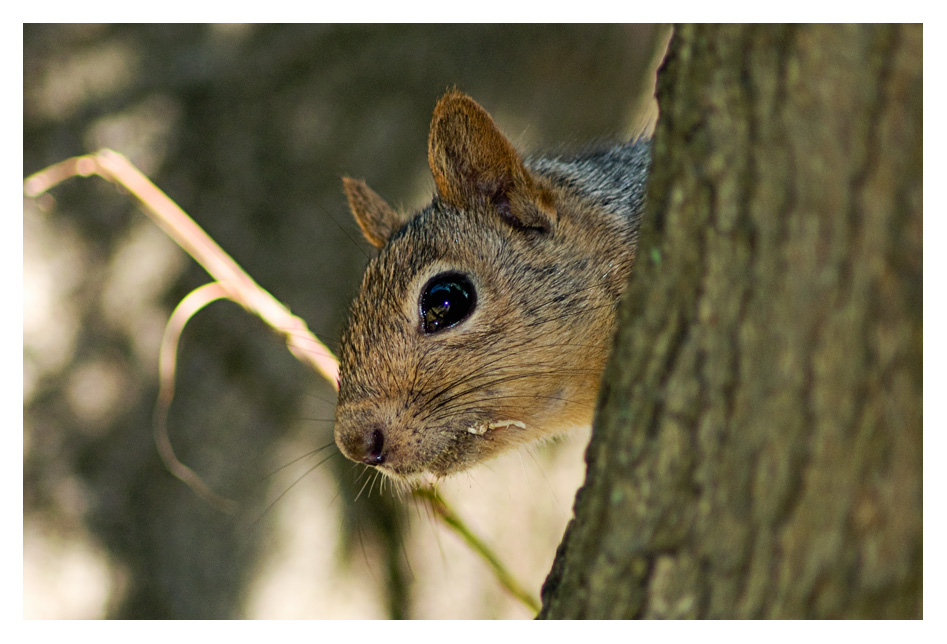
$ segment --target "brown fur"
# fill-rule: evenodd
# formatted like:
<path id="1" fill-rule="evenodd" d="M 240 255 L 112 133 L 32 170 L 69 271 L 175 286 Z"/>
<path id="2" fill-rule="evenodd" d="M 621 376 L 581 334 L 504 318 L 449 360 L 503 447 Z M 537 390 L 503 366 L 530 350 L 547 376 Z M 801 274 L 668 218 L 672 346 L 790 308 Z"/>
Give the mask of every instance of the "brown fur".
<path id="1" fill-rule="evenodd" d="M 462 470 L 508 449 L 591 423 L 601 372 L 611 344 L 615 307 L 634 259 L 638 215 L 607 207 L 608 199 L 593 199 L 572 185 L 581 178 L 551 171 L 530 171 L 487 113 L 470 98 L 454 90 L 442 98 L 435 108 L 429 142 L 429 161 L 438 192 L 433 203 L 411 218 L 398 214 L 362 182 L 347 179 L 344 186 L 353 212 L 368 241 L 383 249 L 369 264 L 342 340 L 336 442 L 350 459 L 375 465 L 391 476 L 409 479 L 427 472 L 439 476 Z M 477 303 L 468 319 L 451 328 L 431 334 L 423 333 L 419 318 L 419 294 L 431 276 L 450 270 L 466 274 L 476 289 Z"/>
<path id="2" fill-rule="evenodd" d="M 397 212 L 393 209 L 374 191 L 362 181 L 344 177 L 343 184 L 345 194 L 359 226 L 367 240 L 375 247 L 381 248 L 387 239 L 403 223 Z"/>

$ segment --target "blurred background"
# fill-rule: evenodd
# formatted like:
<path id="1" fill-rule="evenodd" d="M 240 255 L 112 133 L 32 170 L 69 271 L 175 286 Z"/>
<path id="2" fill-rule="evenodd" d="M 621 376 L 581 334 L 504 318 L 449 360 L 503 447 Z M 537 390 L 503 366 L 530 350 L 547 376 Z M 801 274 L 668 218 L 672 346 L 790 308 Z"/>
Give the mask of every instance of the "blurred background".
<path id="1" fill-rule="evenodd" d="M 177 301 L 210 278 L 145 217 L 130 197 L 97 178 L 71 179 L 40 200 L 24 200 L 24 617 L 34 618 L 529 618 L 533 614 L 498 585 L 485 565 L 420 502 L 374 488 L 358 495 L 366 476 L 332 447 L 334 391 L 291 355 L 272 332 L 233 303 L 215 303 L 191 320 L 180 345 L 176 395 L 169 416 L 170 437 L 179 457 L 218 492 L 238 502 L 236 515 L 223 514 L 171 475 L 156 454 L 151 420 L 157 393 L 157 356 L 163 326 Z M 110 147 L 124 154 L 198 222 L 255 280 L 302 318 L 332 349 L 370 251 L 347 210 L 339 183 L 342 174 L 364 179 L 394 206 L 414 210 L 430 199 L 434 188 L 426 163 L 427 129 L 433 105 L 446 88 L 457 86 L 482 104 L 521 150 L 569 149 L 597 139 L 627 136 L 637 117 L 657 32 L 651 26 L 477 26 L 25 25 L 24 30 L 24 177 L 67 157 Z M 538 598 L 583 475 L 584 435 L 509 455 L 442 483 L 441 493 Z"/>

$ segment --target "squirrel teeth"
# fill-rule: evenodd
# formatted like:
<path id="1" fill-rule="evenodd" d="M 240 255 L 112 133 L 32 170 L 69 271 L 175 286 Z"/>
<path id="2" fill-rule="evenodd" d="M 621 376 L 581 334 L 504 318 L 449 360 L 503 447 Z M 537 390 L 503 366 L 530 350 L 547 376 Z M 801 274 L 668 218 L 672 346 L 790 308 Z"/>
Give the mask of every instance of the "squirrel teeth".
<path id="1" fill-rule="evenodd" d="M 483 435 L 489 430 L 514 426 L 524 430 L 526 427 L 522 421 L 512 420 L 505 420 L 471 426 L 466 429 L 467 432 L 476 435 Z"/>

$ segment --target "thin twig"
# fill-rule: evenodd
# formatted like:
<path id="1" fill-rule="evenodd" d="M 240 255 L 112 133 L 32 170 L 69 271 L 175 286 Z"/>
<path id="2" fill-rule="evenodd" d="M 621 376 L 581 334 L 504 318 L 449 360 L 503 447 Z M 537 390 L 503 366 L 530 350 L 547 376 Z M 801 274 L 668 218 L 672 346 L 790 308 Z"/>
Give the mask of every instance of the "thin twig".
<path id="1" fill-rule="evenodd" d="M 310 365 L 336 388 L 338 380 L 338 361 L 332 353 L 308 328 L 304 321 L 291 313 L 286 307 L 261 287 L 173 201 L 122 155 L 109 149 L 104 149 L 94 154 L 65 160 L 27 178 L 24 187 L 27 196 L 35 198 L 69 177 L 96 174 L 109 181 L 121 185 L 139 200 L 146 214 L 201 265 L 225 290 L 228 297 L 262 319 L 273 329 L 282 334 L 291 352 L 298 359 Z"/>
<path id="2" fill-rule="evenodd" d="M 495 553 L 478 537 L 471 531 L 463 521 L 431 487 L 422 487 L 414 491 L 414 495 L 427 501 L 437 516 L 460 536 L 472 549 L 477 554 L 488 563 L 500 584 L 504 586 L 514 597 L 535 613 L 539 613 L 540 605 L 533 595 L 523 588 L 506 568 Z"/>
<path id="3" fill-rule="evenodd" d="M 154 438 L 159 454 L 170 472 L 181 481 L 188 485 L 201 497 L 227 514 L 234 514 L 237 509 L 237 504 L 213 491 L 192 469 L 185 465 L 177 458 L 168 434 L 167 423 L 168 412 L 173 399 L 177 357 L 177 349 L 183 328 L 194 314 L 210 303 L 229 296 L 219 281 L 203 285 L 191 292 L 177 305 L 165 326 L 159 353 L 159 390 L 153 417 Z"/>

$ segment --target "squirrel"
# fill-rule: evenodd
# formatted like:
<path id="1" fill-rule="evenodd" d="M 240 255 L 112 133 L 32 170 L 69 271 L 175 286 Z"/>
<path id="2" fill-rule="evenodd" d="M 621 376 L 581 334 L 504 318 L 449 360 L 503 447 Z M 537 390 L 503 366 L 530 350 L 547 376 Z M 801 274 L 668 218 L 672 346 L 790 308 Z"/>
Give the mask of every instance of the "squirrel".
<path id="1" fill-rule="evenodd" d="M 348 204 L 365 238 L 380 251 L 369 263 L 341 337 L 339 387 L 335 432 L 336 445 L 351 460 L 373 466 L 396 480 L 411 481 L 426 476 L 440 477 L 459 472 L 513 447 L 591 425 L 601 375 L 611 347 L 617 305 L 634 262 L 650 157 L 650 139 L 642 138 L 569 156 L 521 157 L 480 104 L 458 90 L 451 90 L 436 103 L 430 130 L 427 156 L 437 191 L 431 204 L 411 216 L 397 212 L 361 180 L 342 178 Z"/>

